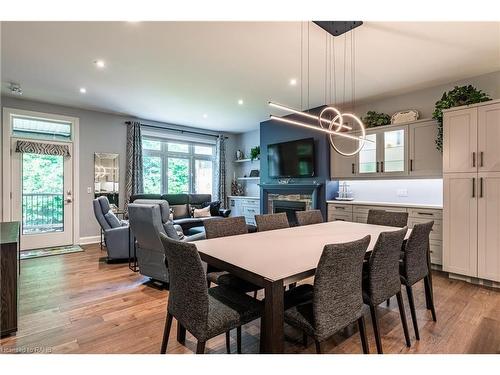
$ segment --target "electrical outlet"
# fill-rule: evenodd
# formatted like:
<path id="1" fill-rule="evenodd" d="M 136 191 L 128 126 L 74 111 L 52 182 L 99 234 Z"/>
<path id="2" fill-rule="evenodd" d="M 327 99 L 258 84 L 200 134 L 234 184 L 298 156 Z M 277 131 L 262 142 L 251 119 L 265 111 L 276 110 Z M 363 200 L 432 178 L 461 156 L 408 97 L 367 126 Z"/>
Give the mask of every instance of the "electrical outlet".
<path id="1" fill-rule="evenodd" d="M 87 187 L 87 193 L 90 194 L 92 193 L 92 188 L 91 187 Z"/>
<path id="2" fill-rule="evenodd" d="M 397 189 L 397 192 L 396 193 L 398 197 L 407 197 L 408 195 L 408 190 L 406 189 Z"/>

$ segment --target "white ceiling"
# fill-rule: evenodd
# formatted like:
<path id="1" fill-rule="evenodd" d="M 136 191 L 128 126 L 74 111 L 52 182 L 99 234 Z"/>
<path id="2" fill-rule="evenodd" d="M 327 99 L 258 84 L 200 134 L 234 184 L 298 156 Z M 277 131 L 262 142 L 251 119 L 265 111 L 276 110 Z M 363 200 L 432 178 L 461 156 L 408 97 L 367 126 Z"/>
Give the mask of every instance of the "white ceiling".
<path id="1" fill-rule="evenodd" d="M 3 22 L 1 33 L 1 55 L 2 93 L 8 93 L 7 81 L 19 82 L 24 92 L 23 97 L 48 102 L 120 113 L 147 119 L 217 130 L 239 132 L 255 129 L 270 114 L 267 100 L 300 107 L 300 63 L 301 22 Z M 462 22 L 367 22 L 355 31 L 356 100 L 387 96 L 500 70 L 500 23 Z M 305 108 L 309 91 L 309 107 L 325 104 L 325 32 L 313 23 L 304 24 L 303 104 Z M 337 103 L 341 101 L 343 84 L 343 36 L 336 39 Z M 307 91 L 307 29 L 310 33 L 310 83 Z M 107 67 L 99 71 L 92 62 L 97 59 L 104 59 Z M 299 83 L 296 87 L 288 85 L 291 78 L 297 78 Z M 80 86 L 87 89 L 85 96 L 79 93 Z M 237 105 L 238 99 L 244 99 L 244 106 Z M 350 77 L 346 84 L 349 99 Z"/>

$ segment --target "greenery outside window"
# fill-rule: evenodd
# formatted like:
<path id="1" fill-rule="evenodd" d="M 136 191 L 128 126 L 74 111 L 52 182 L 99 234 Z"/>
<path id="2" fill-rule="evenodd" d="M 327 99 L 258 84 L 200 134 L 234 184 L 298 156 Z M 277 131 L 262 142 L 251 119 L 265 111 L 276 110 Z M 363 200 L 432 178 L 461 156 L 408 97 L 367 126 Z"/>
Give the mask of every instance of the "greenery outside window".
<path id="1" fill-rule="evenodd" d="M 158 138 L 146 136 L 142 138 L 143 158 L 144 194 L 173 194 L 188 193 L 213 194 L 214 180 L 215 145 L 207 143 L 193 142 Z"/>

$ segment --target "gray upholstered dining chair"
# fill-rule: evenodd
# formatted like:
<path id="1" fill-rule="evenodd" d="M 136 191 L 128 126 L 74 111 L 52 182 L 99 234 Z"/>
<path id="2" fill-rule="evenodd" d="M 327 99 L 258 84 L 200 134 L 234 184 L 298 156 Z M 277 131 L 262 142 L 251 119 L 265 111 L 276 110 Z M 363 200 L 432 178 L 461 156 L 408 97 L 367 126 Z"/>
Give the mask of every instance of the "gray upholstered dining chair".
<path id="1" fill-rule="evenodd" d="M 382 347 L 380 331 L 376 307 L 382 302 L 395 295 L 397 298 L 401 320 L 402 323 L 407 346 L 411 346 L 401 291 L 401 285 L 399 271 L 399 267 L 400 255 L 403 242 L 408 229 L 404 228 L 394 231 L 380 233 L 377 241 L 368 261 L 363 266 L 363 300 L 370 308 L 371 315 L 377 349 L 378 353 L 382 354 Z"/>
<path id="2" fill-rule="evenodd" d="M 437 320 L 429 275 L 428 262 L 429 238 L 434 222 L 430 222 L 419 224 L 415 224 L 404 248 L 403 258 L 400 262 L 400 275 L 401 283 L 406 287 L 416 339 L 420 340 L 413 293 L 412 286 L 419 281 L 423 279 L 426 294 L 429 299 L 432 318 L 435 323 Z"/>
<path id="3" fill-rule="evenodd" d="M 269 214 L 255 215 L 255 220 L 258 232 L 280 229 L 289 228 L 289 224 L 288 219 L 286 213 L 282 212 L 283 213 Z"/>
<path id="4" fill-rule="evenodd" d="M 316 224 L 323 223 L 324 221 L 322 214 L 320 210 L 307 210 L 305 211 L 296 211 L 296 219 L 299 226 Z"/>
<path id="5" fill-rule="evenodd" d="M 244 234 L 248 233 L 248 228 L 244 217 L 241 216 L 237 217 L 222 218 L 218 220 L 212 220 L 204 222 L 206 238 L 209 239 Z M 207 273 L 208 287 L 213 283 L 233 288 L 245 293 L 248 292 L 255 292 L 254 296 L 256 296 L 256 292 L 261 288 L 255 285 L 233 275 L 225 271 L 220 271 L 209 265 L 207 268 Z"/>
<path id="6" fill-rule="evenodd" d="M 408 218 L 408 212 L 395 212 L 382 210 L 378 210 L 370 209 L 368 212 L 367 224 L 399 227 L 401 228 L 407 226 Z"/>
<path id="7" fill-rule="evenodd" d="M 258 301 L 243 293 L 239 293 L 233 289 L 222 286 L 211 288 L 206 288 L 206 276 L 200 256 L 194 243 L 189 243 L 172 240 L 162 233 L 160 237 L 166 254 L 166 262 L 170 271 L 170 285 L 166 319 L 161 349 L 161 353 L 166 353 L 173 317 L 177 320 L 181 329 L 181 341 L 185 340 L 185 330 L 189 331 L 197 340 L 197 346 L 196 353 L 201 354 L 205 352 L 205 342 L 212 338 L 248 323 L 260 317 L 262 310 L 262 302 Z"/>
<path id="8" fill-rule="evenodd" d="M 108 256 L 108 261 L 127 259 L 129 258 L 129 249 L 131 245 L 131 239 L 128 220 L 119 220 L 111 210 L 109 202 L 107 197 L 102 196 L 93 200 L 93 208 L 95 217 L 99 224 L 104 235 L 104 240 Z"/>
<path id="9" fill-rule="evenodd" d="M 317 354 L 321 353 L 321 342 L 333 336 L 336 332 L 352 323 L 357 321 L 361 338 L 363 353 L 369 353 L 363 314 L 362 279 L 362 268 L 364 255 L 370 242 L 370 235 L 362 239 L 347 243 L 325 245 L 324 249 L 316 269 L 312 297 L 312 301 L 306 302 L 290 308 L 285 311 L 285 321 L 289 324 L 302 330 L 305 335 L 314 337 Z M 304 284 L 293 289 L 290 294 L 302 294 L 312 287 L 310 285 Z"/>

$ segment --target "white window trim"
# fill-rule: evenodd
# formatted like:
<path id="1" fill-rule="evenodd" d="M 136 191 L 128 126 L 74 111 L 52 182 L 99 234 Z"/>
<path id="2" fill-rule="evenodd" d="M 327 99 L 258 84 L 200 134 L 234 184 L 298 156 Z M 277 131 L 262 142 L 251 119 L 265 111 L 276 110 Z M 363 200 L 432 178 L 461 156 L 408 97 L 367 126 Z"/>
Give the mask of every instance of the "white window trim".
<path id="1" fill-rule="evenodd" d="M 79 200 L 80 196 L 79 175 L 79 118 L 55 114 L 24 110 L 4 107 L 2 119 L 2 131 L 0 135 L 0 142 L 2 146 L 2 156 L 3 161 L 2 166 L 2 184 L 0 193 L 2 197 L 2 209 L 0 214 L 4 221 L 11 221 L 12 214 L 11 209 L 11 183 L 12 179 L 11 160 L 12 117 L 18 116 L 23 117 L 28 117 L 45 120 L 54 120 L 72 123 L 72 141 L 63 143 L 73 143 L 72 165 L 73 173 L 73 244 L 78 244 L 80 239 L 80 223 L 79 208 L 80 204 Z M 33 140 L 40 141 L 40 139 L 34 139 Z"/>

